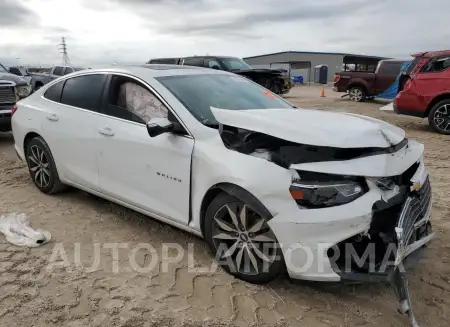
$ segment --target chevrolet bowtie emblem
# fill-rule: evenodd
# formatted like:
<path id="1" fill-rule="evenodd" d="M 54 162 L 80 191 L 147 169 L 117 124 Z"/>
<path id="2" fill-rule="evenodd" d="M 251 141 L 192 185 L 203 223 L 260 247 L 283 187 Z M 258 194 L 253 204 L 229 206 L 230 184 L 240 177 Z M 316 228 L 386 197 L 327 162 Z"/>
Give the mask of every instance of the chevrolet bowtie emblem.
<path id="1" fill-rule="evenodd" d="M 421 187 L 422 186 L 420 182 L 417 182 L 412 185 L 412 189 L 415 191 L 419 191 L 419 190 Z"/>

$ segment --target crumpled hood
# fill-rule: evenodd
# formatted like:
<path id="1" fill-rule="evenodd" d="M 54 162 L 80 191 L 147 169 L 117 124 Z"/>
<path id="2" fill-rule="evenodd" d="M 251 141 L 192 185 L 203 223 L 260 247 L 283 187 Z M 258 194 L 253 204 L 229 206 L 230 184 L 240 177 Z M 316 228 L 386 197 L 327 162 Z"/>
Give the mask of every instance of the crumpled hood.
<path id="1" fill-rule="evenodd" d="M 374 118 L 348 113 L 340 113 L 307 109 L 269 109 L 235 110 L 212 108 L 211 109 L 217 121 L 221 124 L 236 127 L 266 134 L 295 143 L 342 148 L 365 148 L 369 147 L 388 148 L 401 142 L 405 137 L 405 133 L 402 129 Z"/>
<path id="2" fill-rule="evenodd" d="M 0 73 L 0 80 L 12 81 L 13 82 L 17 84 L 15 85 L 26 85 L 27 83 L 27 81 L 21 77 L 13 74 L 7 73 Z"/>

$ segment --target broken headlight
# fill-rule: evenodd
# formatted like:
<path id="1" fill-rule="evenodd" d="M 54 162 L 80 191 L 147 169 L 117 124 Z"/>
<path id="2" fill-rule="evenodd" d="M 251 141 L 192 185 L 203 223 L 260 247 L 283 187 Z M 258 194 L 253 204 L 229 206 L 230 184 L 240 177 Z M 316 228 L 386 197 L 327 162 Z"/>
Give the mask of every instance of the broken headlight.
<path id="1" fill-rule="evenodd" d="M 31 86 L 29 85 L 25 85 L 27 86 L 20 86 L 16 87 L 18 97 L 21 99 L 27 97 L 31 92 Z"/>
<path id="2" fill-rule="evenodd" d="M 345 176 L 331 175 L 319 173 L 304 172 L 293 176 L 290 188 L 290 193 L 297 203 L 299 205 L 306 208 L 321 208 L 335 206 L 345 204 L 353 201 L 363 195 L 366 191 L 366 187 L 362 179 L 349 176 Z"/>

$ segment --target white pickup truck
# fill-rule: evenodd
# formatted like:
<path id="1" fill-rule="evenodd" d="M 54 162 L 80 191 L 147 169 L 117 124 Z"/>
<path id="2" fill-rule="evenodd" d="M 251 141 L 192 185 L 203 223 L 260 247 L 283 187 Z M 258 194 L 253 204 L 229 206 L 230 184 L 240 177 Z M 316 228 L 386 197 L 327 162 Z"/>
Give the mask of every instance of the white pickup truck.
<path id="1" fill-rule="evenodd" d="M 62 66 L 64 65 L 58 66 L 59 65 L 52 67 L 52 69 L 47 73 L 32 73 L 31 84 L 34 92 L 49 82 L 59 77 L 72 73 L 76 71 L 82 70 L 85 68 L 81 68 L 70 66 Z"/>

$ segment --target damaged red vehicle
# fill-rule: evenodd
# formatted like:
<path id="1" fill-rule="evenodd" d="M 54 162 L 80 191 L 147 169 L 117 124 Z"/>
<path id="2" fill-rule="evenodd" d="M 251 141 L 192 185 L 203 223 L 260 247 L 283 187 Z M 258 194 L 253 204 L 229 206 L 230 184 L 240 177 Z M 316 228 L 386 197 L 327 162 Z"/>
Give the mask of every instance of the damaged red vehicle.
<path id="1" fill-rule="evenodd" d="M 443 51 L 417 53 L 413 55 L 414 59 L 400 78 L 399 85 L 399 91 L 394 101 L 394 111 L 398 114 L 407 115 L 424 118 L 428 117 L 429 124 L 437 132 L 443 134 L 450 135 L 450 49 Z"/>

